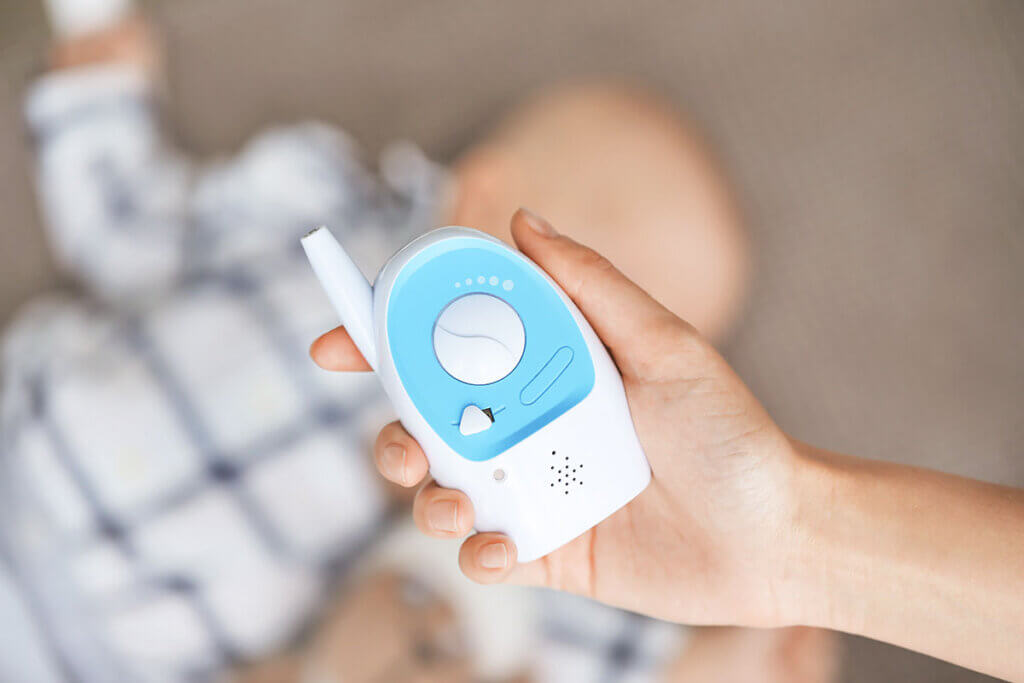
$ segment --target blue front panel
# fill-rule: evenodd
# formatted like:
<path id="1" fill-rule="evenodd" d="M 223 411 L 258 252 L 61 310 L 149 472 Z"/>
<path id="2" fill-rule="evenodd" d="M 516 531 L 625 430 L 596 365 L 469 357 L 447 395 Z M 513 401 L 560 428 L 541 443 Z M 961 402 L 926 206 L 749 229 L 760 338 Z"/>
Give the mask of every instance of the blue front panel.
<path id="1" fill-rule="evenodd" d="M 398 376 L 419 412 L 452 449 L 471 460 L 482 461 L 496 456 L 563 414 L 589 394 L 595 381 L 591 357 L 572 315 L 550 284 L 525 259 L 508 248 L 480 238 L 456 237 L 430 245 L 411 260 L 398 275 L 389 298 L 386 320 L 390 350 Z M 525 329 L 525 350 L 518 364 L 507 377 L 488 385 L 470 385 L 456 380 L 441 367 L 433 348 L 433 327 L 441 311 L 454 299 L 477 291 L 502 298 L 517 311 Z M 493 411 L 494 421 L 489 430 L 463 437 L 458 426 L 464 408 L 470 404 Z"/>

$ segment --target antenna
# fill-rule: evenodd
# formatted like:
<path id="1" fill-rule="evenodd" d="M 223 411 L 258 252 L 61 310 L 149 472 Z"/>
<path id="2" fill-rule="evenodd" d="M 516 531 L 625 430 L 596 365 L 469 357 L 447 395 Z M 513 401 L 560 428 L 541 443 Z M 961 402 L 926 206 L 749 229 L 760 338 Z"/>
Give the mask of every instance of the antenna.
<path id="1" fill-rule="evenodd" d="M 373 312 L 372 289 L 368 281 L 329 230 L 322 226 L 309 232 L 300 242 L 317 277 L 354 343 L 372 368 L 377 370 L 377 356 L 373 330 Z"/>

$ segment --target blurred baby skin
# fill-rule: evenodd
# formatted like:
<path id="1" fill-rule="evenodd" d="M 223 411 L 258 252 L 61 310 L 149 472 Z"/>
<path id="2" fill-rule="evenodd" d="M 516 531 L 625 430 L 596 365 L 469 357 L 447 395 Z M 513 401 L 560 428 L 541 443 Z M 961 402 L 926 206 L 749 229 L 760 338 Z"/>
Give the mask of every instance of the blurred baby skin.
<path id="1" fill-rule="evenodd" d="M 325 683 L 372 683 L 384 681 L 408 681 L 412 683 L 466 682 L 474 680 L 472 668 L 455 612 L 451 605 L 416 579 L 394 573 L 381 573 L 370 576 L 345 590 L 312 633 L 309 642 L 293 651 L 261 663 L 240 673 L 235 679 L 239 683 L 276 683 L 310 681 Z"/>

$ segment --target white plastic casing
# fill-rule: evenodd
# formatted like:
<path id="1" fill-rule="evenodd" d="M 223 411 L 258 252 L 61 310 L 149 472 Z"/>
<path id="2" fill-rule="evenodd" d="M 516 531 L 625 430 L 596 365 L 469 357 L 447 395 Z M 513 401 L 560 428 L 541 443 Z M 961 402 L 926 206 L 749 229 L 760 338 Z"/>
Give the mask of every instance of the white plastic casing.
<path id="1" fill-rule="evenodd" d="M 563 301 L 580 330 L 592 358 L 595 376 L 593 388 L 583 400 L 542 428 L 492 459 L 471 462 L 454 451 L 432 428 L 416 408 L 402 383 L 389 352 L 387 317 L 389 295 L 399 273 L 416 254 L 439 240 L 468 236 L 503 243 L 469 228 L 449 227 L 430 232 L 404 247 L 382 268 L 374 284 L 373 311 L 377 358 L 377 373 L 403 425 L 421 445 L 430 462 L 430 473 L 441 486 L 463 490 L 473 502 L 477 531 L 505 532 L 516 543 L 519 562 L 536 560 L 577 537 L 635 498 L 650 482 L 650 469 L 634 429 L 619 373 L 603 345 L 579 310 L 555 282 L 518 252 L 512 252 L 542 274 Z M 559 480 L 558 469 L 582 482 L 567 488 Z"/>

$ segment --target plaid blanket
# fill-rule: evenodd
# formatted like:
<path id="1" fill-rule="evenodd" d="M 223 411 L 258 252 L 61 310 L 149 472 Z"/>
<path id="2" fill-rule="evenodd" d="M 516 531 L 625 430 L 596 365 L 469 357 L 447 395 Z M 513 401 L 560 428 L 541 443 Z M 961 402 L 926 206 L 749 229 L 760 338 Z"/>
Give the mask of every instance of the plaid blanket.
<path id="1" fill-rule="evenodd" d="M 53 252 L 84 293 L 43 299 L 23 310 L 5 335 L 0 416 L 0 628 L 23 639 L 16 656 L 0 657 L 0 678 L 104 681 L 202 681 L 288 642 L 315 615 L 335 584 L 395 519 L 366 456 L 376 431 L 392 414 L 373 376 L 323 373 L 307 359 L 307 343 L 337 322 L 298 248 L 298 238 L 313 224 L 329 224 L 363 266 L 376 266 L 410 237 L 433 225 L 444 193 L 446 174 L 407 143 L 392 146 L 381 157 L 379 175 L 368 172 L 344 134 L 315 122 L 260 134 L 233 158 L 199 164 L 174 148 L 162 132 L 153 90 L 143 75 L 127 67 L 103 67 L 48 75 L 31 90 L 25 110 L 37 153 L 37 182 Z M 642 680 L 656 672 L 672 628 L 568 597 L 544 596 L 535 667 L 541 680 L 603 681 Z M 15 667 L 35 665 L 31 675 Z"/>

